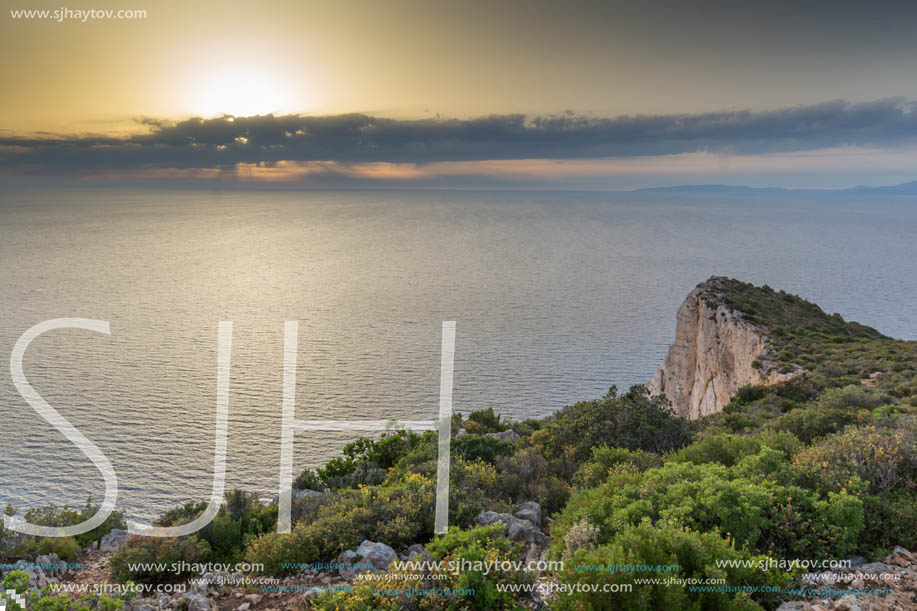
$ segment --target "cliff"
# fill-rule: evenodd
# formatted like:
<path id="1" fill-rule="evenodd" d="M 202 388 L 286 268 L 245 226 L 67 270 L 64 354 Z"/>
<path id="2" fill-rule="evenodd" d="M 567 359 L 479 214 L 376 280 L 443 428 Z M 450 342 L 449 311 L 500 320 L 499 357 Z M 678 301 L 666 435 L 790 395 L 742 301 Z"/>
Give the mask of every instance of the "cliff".
<path id="1" fill-rule="evenodd" d="M 770 370 L 776 363 L 776 355 L 768 328 L 750 322 L 730 302 L 728 296 L 735 294 L 738 288 L 749 286 L 727 278 L 713 277 L 706 282 L 699 284 L 687 297 L 677 311 L 675 338 L 665 358 L 648 387 L 652 394 L 663 394 L 668 398 L 675 412 L 684 417 L 694 419 L 721 411 L 738 389 L 748 384 L 763 385 L 778 383 L 796 375 L 798 370 L 778 372 Z"/>

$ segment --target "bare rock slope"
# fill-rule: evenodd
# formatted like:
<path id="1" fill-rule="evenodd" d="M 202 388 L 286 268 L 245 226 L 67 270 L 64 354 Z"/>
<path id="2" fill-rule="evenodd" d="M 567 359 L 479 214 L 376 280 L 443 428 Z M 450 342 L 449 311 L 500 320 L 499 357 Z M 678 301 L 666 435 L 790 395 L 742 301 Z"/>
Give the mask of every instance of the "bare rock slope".
<path id="1" fill-rule="evenodd" d="M 651 393 L 666 395 L 677 415 L 694 419 L 721 411 L 738 389 L 747 384 L 772 384 L 791 378 L 795 373 L 766 373 L 774 357 L 767 330 L 743 320 L 742 315 L 728 306 L 721 290 L 729 279 L 714 277 L 697 286 L 682 303 L 677 312 L 675 338 L 664 361 L 648 386 Z"/>

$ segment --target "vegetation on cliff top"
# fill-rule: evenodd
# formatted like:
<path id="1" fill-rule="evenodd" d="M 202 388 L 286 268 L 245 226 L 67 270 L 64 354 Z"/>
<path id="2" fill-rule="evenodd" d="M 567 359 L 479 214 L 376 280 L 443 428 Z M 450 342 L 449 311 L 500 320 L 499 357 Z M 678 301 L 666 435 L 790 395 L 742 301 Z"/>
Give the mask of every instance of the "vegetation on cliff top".
<path id="1" fill-rule="evenodd" d="M 846 377 L 845 383 L 856 383 L 875 372 L 883 372 L 883 377 L 874 381 L 878 387 L 893 390 L 898 383 L 908 385 L 911 378 L 903 378 L 894 374 L 913 367 L 917 353 L 917 344 L 888 338 L 873 328 L 854 322 L 847 322 L 837 313 L 829 315 L 818 306 L 796 295 L 774 290 L 768 286 L 759 287 L 732 279 L 712 276 L 704 285 L 706 289 L 704 297 L 712 304 L 725 304 L 743 320 L 761 328 L 769 338 L 776 367 L 784 372 L 805 369 L 820 376 L 823 382 L 833 378 L 837 386 L 839 379 Z M 910 386 L 900 390 L 904 394 L 912 394 Z"/>
<path id="2" fill-rule="evenodd" d="M 704 285 L 708 296 L 716 302 L 722 301 L 749 322 L 765 328 L 781 337 L 796 337 L 815 336 L 823 338 L 870 339 L 880 339 L 886 337 L 874 329 L 855 322 L 847 322 L 837 313 L 828 316 L 819 306 L 800 297 L 781 290 L 777 291 L 766 285 L 760 287 L 734 279 L 722 277 L 711 277 Z"/>

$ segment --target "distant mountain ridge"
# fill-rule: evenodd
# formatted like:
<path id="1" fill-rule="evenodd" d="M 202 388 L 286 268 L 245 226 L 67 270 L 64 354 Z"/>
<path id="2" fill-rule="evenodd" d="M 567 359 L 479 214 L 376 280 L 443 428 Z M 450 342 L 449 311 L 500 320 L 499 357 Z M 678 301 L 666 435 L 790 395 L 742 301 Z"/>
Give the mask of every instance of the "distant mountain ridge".
<path id="1" fill-rule="evenodd" d="M 737 185 L 713 184 L 691 185 L 680 185 L 665 187 L 652 187 L 636 189 L 635 192 L 684 193 L 746 194 L 783 194 L 802 193 L 811 194 L 848 193 L 912 195 L 917 195 L 917 180 L 896 185 L 873 187 L 864 185 L 842 189 L 797 189 L 778 187 L 756 187 Z"/>

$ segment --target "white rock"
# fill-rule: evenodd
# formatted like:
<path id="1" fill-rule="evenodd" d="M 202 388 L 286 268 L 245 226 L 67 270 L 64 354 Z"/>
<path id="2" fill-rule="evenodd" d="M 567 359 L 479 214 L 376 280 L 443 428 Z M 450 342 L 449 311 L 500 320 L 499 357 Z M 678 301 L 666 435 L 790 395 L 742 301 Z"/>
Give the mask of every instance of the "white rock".
<path id="1" fill-rule="evenodd" d="M 529 501 L 520 504 L 514 515 L 518 518 L 531 522 L 535 527 L 540 528 L 542 525 L 542 508 L 537 502 Z"/>
<path id="2" fill-rule="evenodd" d="M 187 602 L 188 611 L 211 611 L 215 606 L 212 600 L 200 594 L 194 593 L 185 593 L 182 598 Z"/>
<path id="3" fill-rule="evenodd" d="M 778 373 L 766 374 L 752 364 L 756 361 L 765 361 L 770 349 L 766 334 L 759 328 L 743 320 L 717 296 L 716 279 L 698 285 L 679 307 L 676 317 L 675 338 L 664 361 L 647 387 L 652 395 L 666 395 L 677 415 L 693 419 L 720 412 L 740 388 L 748 384 L 760 385 L 775 384 L 794 377 L 797 373 Z"/>

